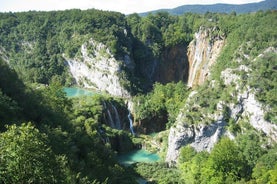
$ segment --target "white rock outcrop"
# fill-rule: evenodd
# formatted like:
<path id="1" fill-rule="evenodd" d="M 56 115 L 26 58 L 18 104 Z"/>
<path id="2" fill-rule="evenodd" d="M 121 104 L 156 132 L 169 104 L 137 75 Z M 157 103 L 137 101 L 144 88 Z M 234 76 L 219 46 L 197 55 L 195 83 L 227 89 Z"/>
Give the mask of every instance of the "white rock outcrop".
<path id="1" fill-rule="evenodd" d="M 203 124 L 187 125 L 186 122 L 182 122 L 182 115 L 185 115 L 181 113 L 178 117 L 177 119 L 177 123 L 176 127 L 172 127 L 170 130 L 168 138 L 168 149 L 166 157 L 166 162 L 175 164 L 180 153 L 180 149 L 182 146 L 189 145 L 199 152 L 202 151 L 211 151 L 211 150 L 218 141 L 221 136 L 225 133 L 224 127 L 226 126 L 226 122 L 223 120 L 223 116 L 218 116 L 216 121 L 215 122 L 208 125 Z"/>
<path id="2" fill-rule="evenodd" d="M 205 118 L 210 117 L 209 123 L 211 124 L 207 125 L 201 122 L 193 122 L 193 125 L 189 125 L 186 121 L 186 113 L 189 113 L 187 107 L 189 103 L 193 102 L 192 104 L 197 107 L 197 101 L 191 101 L 192 97 L 198 92 L 192 92 L 188 99 L 185 109 L 182 110 L 176 120 L 175 126 L 171 127 L 168 138 L 168 149 L 166 157 L 166 161 L 169 163 L 176 163 L 182 146 L 190 145 L 197 151 L 204 151 L 202 150 L 210 151 L 218 141 L 222 135 L 226 135 L 231 139 L 235 138 L 231 132 L 227 131 L 225 127 L 228 123 L 223 120 L 228 116 L 227 118 L 232 118 L 236 124 L 242 119 L 246 120 L 256 130 L 265 134 L 269 141 L 277 142 L 277 125 L 269 122 L 264 119 L 264 116 L 269 107 L 261 103 L 255 99 L 255 90 L 244 84 L 240 75 L 236 74 L 243 72 L 247 77 L 251 71 L 250 67 L 243 65 L 239 65 L 238 67 L 232 69 L 228 68 L 221 72 L 221 78 L 226 86 L 234 85 L 235 91 L 230 91 L 230 94 L 234 100 L 233 102 L 226 102 L 222 101 L 218 102 L 216 110 L 214 114 L 202 115 Z M 272 51 L 277 53 L 277 49 L 268 49 L 264 52 Z M 215 81 L 210 81 L 211 87 Z M 262 55 L 257 56 L 262 58 Z"/>
<path id="3" fill-rule="evenodd" d="M 109 50 L 104 44 L 96 42 L 92 38 L 88 42 L 84 43 L 81 47 L 81 55 L 77 58 L 69 59 L 71 58 L 66 58 L 71 73 L 78 85 L 82 86 L 86 88 L 92 88 L 101 91 L 103 91 L 115 96 L 125 97 L 129 97 L 130 95 L 129 93 L 120 83 L 119 73 L 121 72 L 121 64 L 131 65 L 132 61 L 130 60 L 129 56 L 125 56 L 124 60 L 120 61 L 116 60 Z"/>
<path id="4" fill-rule="evenodd" d="M 274 141 L 277 142 L 277 125 L 269 122 L 264 119 L 265 112 L 263 107 L 262 104 L 257 101 L 253 93 L 246 92 L 246 94 L 240 94 L 239 97 L 241 101 L 242 102 L 240 102 L 244 109 L 242 116 L 244 116 L 248 118 L 249 120 L 249 122 L 256 130 L 261 131 L 266 134 L 266 136 L 270 138 Z"/>
<path id="5" fill-rule="evenodd" d="M 221 77 L 223 80 L 225 85 L 229 85 L 232 83 L 236 85 L 236 90 L 239 94 L 234 98 L 237 98 L 237 105 L 232 104 L 228 104 L 231 111 L 231 117 L 236 121 L 237 121 L 240 114 L 241 114 L 242 118 L 247 119 L 250 125 L 257 130 L 262 132 L 266 134 L 266 136 L 270 138 L 274 141 L 277 142 L 277 125 L 269 122 L 264 119 L 265 112 L 266 106 L 261 104 L 260 102 L 255 99 L 255 97 L 254 90 L 251 90 L 249 86 L 244 86 L 244 88 L 242 87 L 240 83 L 241 79 L 240 76 L 239 76 L 234 73 L 238 71 L 242 72 L 241 71 L 248 73 L 251 69 L 244 65 L 240 65 L 238 68 L 234 69 L 229 69 L 229 68 L 221 72 Z M 272 50 L 273 49 L 268 49 L 264 52 L 268 52 L 268 50 Z M 262 55 L 257 56 L 262 58 Z"/>

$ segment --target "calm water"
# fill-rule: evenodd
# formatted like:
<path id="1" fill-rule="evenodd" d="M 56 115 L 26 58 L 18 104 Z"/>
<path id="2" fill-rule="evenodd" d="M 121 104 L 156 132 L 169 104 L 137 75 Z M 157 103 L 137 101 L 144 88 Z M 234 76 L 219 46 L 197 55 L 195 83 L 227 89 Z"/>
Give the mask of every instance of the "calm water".
<path id="1" fill-rule="evenodd" d="M 65 87 L 64 89 L 64 93 L 65 92 L 67 97 L 73 97 L 86 96 L 90 96 L 94 94 L 95 94 L 95 92 L 88 90 L 79 88 L 71 87 Z"/>
<path id="2" fill-rule="evenodd" d="M 123 164 L 125 165 L 129 165 L 134 163 L 137 162 L 147 162 L 147 163 L 151 162 L 155 162 L 159 160 L 160 159 L 158 155 L 154 153 L 151 153 L 145 150 L 137 150 L 124 154 L 118 156 L 118 161 Z"/>

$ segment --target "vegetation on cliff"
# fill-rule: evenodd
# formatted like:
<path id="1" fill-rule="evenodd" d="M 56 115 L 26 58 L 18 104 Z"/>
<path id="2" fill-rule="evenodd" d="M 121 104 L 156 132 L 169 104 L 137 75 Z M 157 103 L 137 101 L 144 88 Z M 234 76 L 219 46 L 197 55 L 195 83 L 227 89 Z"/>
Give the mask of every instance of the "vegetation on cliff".
<path id="1" fill-rule="evenodd" d="M 82 44 L 92 38 L 107 45 L 111 50 L 113 55 L 121 56 L 125 53 L 129 54 L 129 48 L 130 40 L 127 35 L 125 16 L 119 13 L 94 10 L 80 11 L 82 10 L 69 10 L 65 11 L 45 12 L 4 13 L 0 13 L 1 30 L 0 35 L 1 47 L 7 55 L 10 64 L 24 81 L 35 82 L 49 84 L 52 78 L 57 77 L 64 83 L 71 83 L 65 63 L 65 59 L 61 56 L 64 54 L 69 57 L 74 57 L 80 50 Z"/>
<path id="2" fill-rule="evenodd" d="M 108 103 L 115 105 L 125 116 L 128 112 L 123 100 L 100 95 L 78 99 L 67 99 L 62 89 L 62 85 L 72 83 L 63 56 L 76 57 L 82 44 L 92 38 L 106 45 L 117 58 L 123 58 L 125 54 L 130 55 L 135 62 L 134 72 L 122 66 L 122 79 L 134 94 L 134 113 L 136 122 L 140 122 L 152 131 L 166 130 L 173 126 L 178 113 L 186 114 L 186 123 L 190 125 L 211 123 L 213 117 L 209 116 L 217 111 L 219 102 L 236 103 L 234 97 L 237 93 L 236 84 L 226 85 L 221 77 L 222 70 L 235 69 L 242 64 L 250 68 L 250 72 L 243 70 L 235 72 L 241 77 L 240 87 L 250 86 L 255 93 L 256 99 L 260 101 L 267 112 L 265 118 L 272 124 L 276 123 L 276 52 L 264 52 L 268 47 L 277 48 L 276 11 L 259 12 L 245 15 L 208 13 L 200 15 L 190 13 L 179 16 L 173 16 L 166 13 L 160 13 L 143 17 L 133 14 L 126 17 L 119 13 L 94 10 L 69 10 L 68 11 L 46 12 L 0 13 L 0 155 L 0 182 L 5 183 L 29 182 L 60 183 L 136 183 L 134 178 L 139 175 L 158 183 L 276 183 L 276 172 L 277 166 L 276 145 L 267 143 L 265 135 L 250 127 L 248 119 L 241 119 L 237 125 L 230 116 L 230 109 L 223 105 L 224 119 L 236 137 L 233 141 L 224 137 L 210 153 L 204 152 L 196 153 L 191 147 L 183 147 L 176 167 L 170 168 L 165 163 L 151 164 L 136 164 L 132 169 L 123 167 L 117 163 L 114 153 L 129 150 L 121 148 L 134 146 L 131 140 L 132 136 L 129 132 L 112 128 L 108 123 Z M 148 69 L 154 66 L 166 48 L 181 45 L 187 45 L 193 38 L 193 34 L 201 27 L 217 27 L 217 34 L 227 37 L 227 42 L 211 73 L 211 78 L 203 85 L 195 88 L 196 94 L 189 96 L 190 91 L 183 81 L 163 85 L 158 83 L 154 84 Z M 127 115 L 123 121 L 128 122 Z"/>

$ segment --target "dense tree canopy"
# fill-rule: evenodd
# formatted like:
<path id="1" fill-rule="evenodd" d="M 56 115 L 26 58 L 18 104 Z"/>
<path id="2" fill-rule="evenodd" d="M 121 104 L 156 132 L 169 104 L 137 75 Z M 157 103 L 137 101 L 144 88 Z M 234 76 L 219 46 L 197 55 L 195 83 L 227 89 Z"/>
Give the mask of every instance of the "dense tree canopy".
<path id="1" fill-rule="evenodd" d="M 23 124 L 19 127 L 15 126 L 16 125 L 9 126 L 7 131 L 0 134 L 0 156 L 0 179 L 2 183 L 65 183 L 65 174 L 63 168 L 63 164 L 53 152 L 48 144 L 47 136 L 41 133 L 29 123 L 27 124 Z"/>
<path id="2" fill-rule="evenodd" d="M 210 117 L 205 115 L 215 113 L 218 103 L 223 100 L 235 103 L 230 93 L 236 89 L 233 85 L 226 87 L 220 79 L 221 71 L 227 68 L 235 68 L 241 63 L 253 69 L 248 73 L 241 71 L 243 85 L 253 87 L 256 97 L 264 105 L 263 109 L 270 109 L 264 118 L 272 123 L 276 123 L 276 54 L 271 51 L 263 52 L 270 47 L 277 48 L 276 11 L 259 12 L 245 15 L 208 13 L 201 15 L 189 13 L 179 16 L 173 16 L 164 12 L 141 17 L 136 14 L 125 16 L 119 13 L 94 10 L 66 10 L 68 11 L 45 12 L 0 13 L 0 160 L 0 183 L 9 183 L 134 183 L 136 177 L 141 176 L 158 183 L 276 183 L 277 175 L 276 146 L 263 143 L 264 135 L 233 123 L 230 117 L 228 108 L 224 106 L 224 117 L 229 127 L 237 137 L 233 140 L 224 137 L 210 153 L 204 152 L 197 153 L 189 146 L 182 148 L 178 164 L 174 169 L 163 163 L 151 164 L 136 164 L 132 169 L 124 167 L 117 163 L 115 152 L 124 151 L 120 147 L 133 147 L 131 133 L 111 128 L 107 123 L 109 106 L 114 105 L 124 117 L 123 121 L 128 123 L 126 105 L 123 99 L 116 99 L 102 95 L 72 99 L 67 98 L 62 87 L 73 83 L 65 63 L 65 57 L 72 58 L 80 56 L 80 46 L 90 38 L 105 44 L 117 59 L 122 59 L 127 53 L 135 63 L 135 68 L 132 72 L 122 65 L 121 83 L 133 92 L 134 100 L 135 122 L 144 122 L 153 127 L 162 123 L 162 131 L 171 127 L 180 111 L 187 111 L 185 122 L 192 126 L 196 123 L 210 123 Z M 192 39 L 195 32 L 201 27 L 217 27 L 217 34 L 226 37 L 226 44 L 213 69 L 211 77 L 213 84 L 207 83 L 197 89 L 198 93 L 190 97 L 190 102 L 184 107 L 190 91 L 183 82 L 163 84 L 153 83 L 142 70 L 159 60 L 164 49 L 180 45 L 186 46 Z M 118 143 L 121 139 L 126 142 Z"/>

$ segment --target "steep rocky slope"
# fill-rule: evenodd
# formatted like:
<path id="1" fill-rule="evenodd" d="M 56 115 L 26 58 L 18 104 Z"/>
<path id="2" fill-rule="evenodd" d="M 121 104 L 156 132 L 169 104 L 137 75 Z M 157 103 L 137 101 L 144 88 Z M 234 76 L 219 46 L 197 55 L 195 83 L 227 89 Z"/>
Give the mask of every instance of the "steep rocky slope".
<path id="1" fill-rule="evenodd" d="M 243 82 L 242 77 L 243 75 L 238 75 L 238 73 L 243 73 L 247 76 L 250 77 L 251 68 L 241 63 L 239 59 L 237 59 L 238 65 L 236 68 L 228 68 L 221 72 L 221 79 L 226 87 L 225 90 L 230 95 L 230 99 L 224 97 L 217 100 L 216 105 L 216 111 L 210 112 L 196 99 L 203 97 L 205 91 L 193 91 L 187 101 L 185 107 L 181 110 L 176 122 L 175 126 L 171 127 L 168 139 L 168 149 L 166 159 L 167 162 L 174 163 L 176 162 L 182 146 L 190 145 L 197 151 L 210 151 L 218 141 L 222 135 L 225 135 L 232 139 L 235 137 L 234 132 L 230 131 L 230 126 L 240 126 L 242 130 L 240 131 L 246 131 L 251 127 L 258 132 L 260 132 L 266 136 L 269 142 L 277 142 L 277 125 L 265 119 L 265 112 L 269 110 L 269 107 L 256 100 L 255 94 L 259 92 Z M 208 85 L 217 93 L 219 93 L 218 88 L 219 82 L 214 80 L 209 82 Z M 269 53 L 277 53 L 277 48 L 268 48 L 257 57 L 260 58 Z M 194 123 L 192 125 L 189 119 L 193 118 Z M 192 113 L 195 111 L 202 114 L 201 115 Z M 211 97 L 210 102 L 215 99 Z M 244 125 L 249 123 L 250 126 Z M 226 89 L 231 86 L 232 88 Z"/>
<path id="2" fill-rule="evenodd" d="M 135 63 L 133 58 L 126 54 L 121 61 L 115 58 L 105 44 L 96 41 L 92 39 L 81 45 L 80 54 L 73 58 L 69 58 L 64 55 L 69 67 L 72 76 L 78 85 L 86 88 L 90 88 L 108 93 L 114 96 L 125 97 L 130 97 L 130 91 L 124 87 L 123 82 L 129 79 L 123 79 L 121 74 L 127 70 L 131 72 L 133 76 L 137 78 L 145 77 L 149 83 L 159 82 L 165 84 L 169 82 L 187 81 L 189 68 L 187 54 L 187 47 L 184 45 L 177 45 L 164 49 L 160 57 L 159 58 L 155 58 L 145 65 L 141 66 L 139 62 Z M 134 76 L 134 70 L 141 70 L 142 75 Z"/>
<path id="3" fill-rule="evenodd" d="M 116 96 L 127 97 L 131 95 L 129 93 L 120 83 L 119 73 L 122 71 L 121 66 L 124 65 L 131 68 L 133 64 L 128 55 L 126 55 L 123 61 L 116 60 L 109 50 L 104 44 L 96 42 L 92 38 L 87 42 L 81 45 L 81 53 L 79 57 L 73 58 L 66 58 L 71 73 L 78 85 L 82 86 L 86 88 L 92 88 L 101 91 L 105 91 L 112 95 Z"/>

